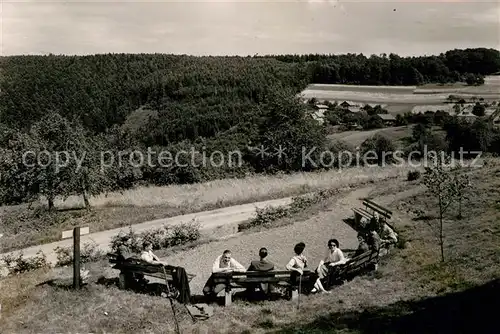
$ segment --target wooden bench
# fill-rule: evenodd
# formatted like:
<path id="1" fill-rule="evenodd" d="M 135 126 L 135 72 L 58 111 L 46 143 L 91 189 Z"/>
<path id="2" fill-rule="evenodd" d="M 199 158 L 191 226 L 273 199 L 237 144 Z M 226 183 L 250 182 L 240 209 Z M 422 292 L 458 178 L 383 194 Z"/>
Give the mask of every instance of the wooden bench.
<path id="1" fill-rule="evenodd" d="M 379 261 L 380 249 L 386 246 L 383 243 L 378 250 L 370 250 L 363 253 L 353 258 L 349 259 L 346 263 L 333 267 L 329 275 L 328 280 L 328 286 L 338 285 L 350 280 L 358 275 L 375 269 Z"/>
<path id="2" fill-rule="evenodd" d="M 159 264 L 151 264 L 141 259 L 133 258 L 128 258 L 123 261 L 118 261 L 116 254 L 108 253 L 109 262 L 116 264 L 111 268 L 120 270 L 119 279 L 119 289 L 126 289 L 130 287 L 130 278 L 137 275 L 142 276 L 148 276 L 164 280 L 169 290 L 170 289 L 174 280 L 173 275 L 177 272 L 177 267 L 167 265 L 167 266 Z M 187 274 L 189 283 L 196 275 L 192 274 Z"/>
<path id="3" fill-rule="evenodd" d="M 380 205 L 369 199 L 364 199 L 363 201 L 363 205 L 367 208 L 371 209 L 372 210 L 372 214 L 376 212 L 387 219 L 391 219 L 393 212 L 388 209 Z"/>
<path id="4" fill-rule="evenodd" d="M 385 218 L 386 224 L 388 220 L 392 218 L 393 212 L 386 208 L 376 203 L 370 199 L 364 199 L 362 203 L 364 206 L 364 208 L 354 208 L 352 209 L 355 215 L 355 225 L 360 228 L 361 223 L 361 219 L 366 218 L 369 222 L 373 218 L 376 212 L 381 216 Z M 388 224 L 388 226 L 394 230 L 394 228 Z"/>
<path id="5" fill-rule="evenodd" d="M 362 218 L 366 218 L 369 222 L 373 216 L 372 214 L 364 209 L 360 208 L 354 208 L 352 209 L 355 215 L 355 225 L 356 227 L 360 227 Z"/>
<path id="6" fill-rule="evenodd" d="M 250 285 L 264 283 L 272 284 L 285 287 L 290 294 L 292 299 L 296 299 L 298 296 L 299 281 L 297 273 L 292 271 L 269 271 L 265 272 L 257 271 L 249 271 L 245 272 L 217 273 L 213 273 L 211 277 L 215 285 L 221 284 L 225 284 L 225 306 L 229 306 L 232 302 L 232 288 L 246 288 Z M 314 272 L 305 270 L 301 279 L 301 285 L 310 283 L 312 279 L 318 279 Z M 297 276 L 297 279 L 293 280 L 292 275 Z"/>

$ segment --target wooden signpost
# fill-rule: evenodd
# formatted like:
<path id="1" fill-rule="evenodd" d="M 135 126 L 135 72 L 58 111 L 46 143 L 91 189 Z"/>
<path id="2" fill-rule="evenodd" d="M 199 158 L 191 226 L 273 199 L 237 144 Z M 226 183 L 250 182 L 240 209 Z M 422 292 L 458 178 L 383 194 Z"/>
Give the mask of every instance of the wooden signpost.
<path id="1" fill-rule="evenodd" d="M 76 227 L 72 230 L 62 231 L 62 239 L 66 239 L 72 237 L 73 237 L 73 289 L 80 289 L 80 236 L 82 235 L 89 234 L 89 226 L 82 228 Z"/>

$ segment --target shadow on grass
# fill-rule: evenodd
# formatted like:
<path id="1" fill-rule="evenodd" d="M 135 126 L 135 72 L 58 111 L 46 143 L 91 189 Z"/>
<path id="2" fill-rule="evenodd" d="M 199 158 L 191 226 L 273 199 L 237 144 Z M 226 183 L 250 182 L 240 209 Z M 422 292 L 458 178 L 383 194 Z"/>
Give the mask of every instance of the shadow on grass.
<path id="1" fill-rule="evenodd" d="M 68 290 L 72 290 L 73 288 L 73 280 L 72 278 L 69 278 L 65 279 L 51 279 L 43 282 L 36 285 L 37 287 L 42 286 L 47 286 Z M 88 286 L 88 283 L 83 283 L 83 282 L 79 284 L 81 288 Z"/>
<path id="2" fill-rule="evenodd" d="M 432 215 L 421 215 L 423 216 L 419 216 L 412 219 L 414 221 L 431 221 L 438 218 L 439 217 L 436 217 Z"/>
<path id="3" fill-rule="evenodd" d="M 352 228 L 357 231 L 359 228 L 356 224 L 355 219 L 350 217 L 351 218 L 348 218 L 342 219 L 343 222 Z"/>
<path id="4" fill-rule="evenodd" d="M 330 333 L 342 331 L 344 333 L 435 333 L 493 333 L 498 325 L 498 311 L 500 307 L 500 278 L 486 284 L 460 292 L 418 301 L 404 302 L 399 302 L 384 308 L 373 308 L 360 312 L 332 313 L 327 316 L 319 317 L 307 324 L 294 324 L 273 333 Z"/>

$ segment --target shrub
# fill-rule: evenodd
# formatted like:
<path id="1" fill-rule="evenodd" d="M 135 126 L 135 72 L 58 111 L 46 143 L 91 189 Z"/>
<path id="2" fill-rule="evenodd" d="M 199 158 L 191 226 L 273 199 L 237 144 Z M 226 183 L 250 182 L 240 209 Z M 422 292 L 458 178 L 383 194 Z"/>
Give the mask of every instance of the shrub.
<path id="1" fill-rule="evenodd" d="M 154 249 L 158 249 L 181 245 L 198 240 L 201 236 L 199 223 L 195 223 L 193 218 L 192 222 L 171 226 L 166 225 L 162 227 L 144 231 L 141 233 L 136 233 L 130 228 L 128 233 L 120 232 L 119 234 L 113 237 L 110 246 L 113 252 L 116 252 L 120 246 L 125 246 L 129 252 L 135 253 L 139 253 L 143 250 L 143 242 L 148 241 L 152 243 Z"/>
<path id="2" fill-rule="evenodd" d="M 329 189 L 325 190 L 322 190 L 315 193 L 311 196 L 299 196 L 292 198 L 292 202 L 289 207 L 283 206 L 259 208 L 255 209 L 257 213 L 256 217 L 250 220 L 239 224 L 238 227 L 238 231 L 246 230 L 256 226 L 269 226 L 272 222 L 299 212 L 325 199 L 330 197 L 339 192 L 339 189 Z"/>
<path id="3" fill-rule="evenodd" d="M 133 231 L 130 226 L 128 233 L 121 231 L 111 239 L 110 246 L 112 252 L 117 252 L 120 246 L 125 246 L 129 252 L 136 253 L 140 252 L 142 250 L 142 246 L 141 241 L 138 234 Z"/>
<path id="4" fill-rule="evenodd" d="M 80 263 L 86 263 L 100 260 L 106 255 L 98 246 L 93 240 L 84 244 L 80 251 Z M 57 255 L 57 261 L 56 266 L 63 266 L 72 264 L 73 260 L 73 247 L 56 247 L 54 250 Z"/>
<path id="5" fill-rule="evenodd" d="M 375 134 L 374 136 L 365 140 L 361 145 L 360 149 L 363 156 L 363 164 L 366 156 L 366 163 L 371 164 L 369 163 L 377 162 L 380 166 L 386 163 L 390 163 L 394 161 L 393 155 L 395 150 L 395 147 L 391 140 L 384 136 L 379 134 Z M 366 154 L 370 151 L 370 155 Z"/>
<path id="6" fill-rule="evenodd" d="M 5 256 L 1 259 L 4 261 L 9 272 L 9 274 L 18 274 L 30 271 L 41 268 L 48 268 L 49 264 L 44 253 L 40 251 L 33 257 L 29 258 L 25 258 L 22 252 L 19 253 L 17 257 L 10 255 Z"/>
<path id="7" fill-rule="evenodd" d="M 176 225 L 172 228 L 167 239 L 168 246 L 172 246 L 181 245 L 198 240 L 201 235 L 198 223 L 194 223 L 194 219 L 191 223 Z"/>
<path id="8" fill-rule="evenodd" d="M 138 238 L 138 239 L 142 240 L 142 243 L 147 241 L 152 244 L 153 249 L 159 249 L 164 248 L 170 246 L 167 243 L 169 231 L 169 227 L 167 226 L 152 229 L 142 232 Z M 141 245 L 137 248 L 136 252 L 142 251 L 142 244 Z"/>
<path id="9" fill-rule="evenodd" d="M 414 171 L 409 171 L 407 175 L 407 180 L 410 181 L 418 180 L 419 179 L 421 175 L 420 171 L 416 170 Z"/>

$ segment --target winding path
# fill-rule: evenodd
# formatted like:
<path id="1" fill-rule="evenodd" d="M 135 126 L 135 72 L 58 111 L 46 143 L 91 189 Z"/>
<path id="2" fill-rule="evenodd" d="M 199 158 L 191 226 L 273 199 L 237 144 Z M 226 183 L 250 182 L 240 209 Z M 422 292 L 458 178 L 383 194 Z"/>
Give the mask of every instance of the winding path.
<path id="1" fill-rule="evenodd" d="M 132 231 L 139 232 L 160 227 L 166 224 L 173 225 L 191 222 L 193 219 L 200 224 L 201 231 L 208 231 L 213 230 L 219 227 L 228 227 L 237 228 L 237 224 L 247 220 L 255 216 L 256 212 L 256 208 L 263 208 L 267 206 L 279 206 L 288 205 L 293 201 L 291 196 L 286 198 L 278 199 L 233 206 L 209 211 L 200 212 L 168 218 L 154 220 L 138 224 L 132 225 Z M 57 257 L 54 251 L 55 247 L 71 247 L 73 242 L 71 238 L 56 242 L 34 246 L 5 253 L 0 254 L 0 259 L 7 255 L 15 255 L 21 252 L 25 258 L 34 257 L 37 252 L 41 251 L 46 255 L 47 259 L 50 263 L 56 263 Z M 122 227 L 81 236 L 81 245 L 91 241 L 95 242 L 105 252 L 109 251 L 109 244 L 112 238 L 121 231 L 128 231 L 128 227 Z"/>

